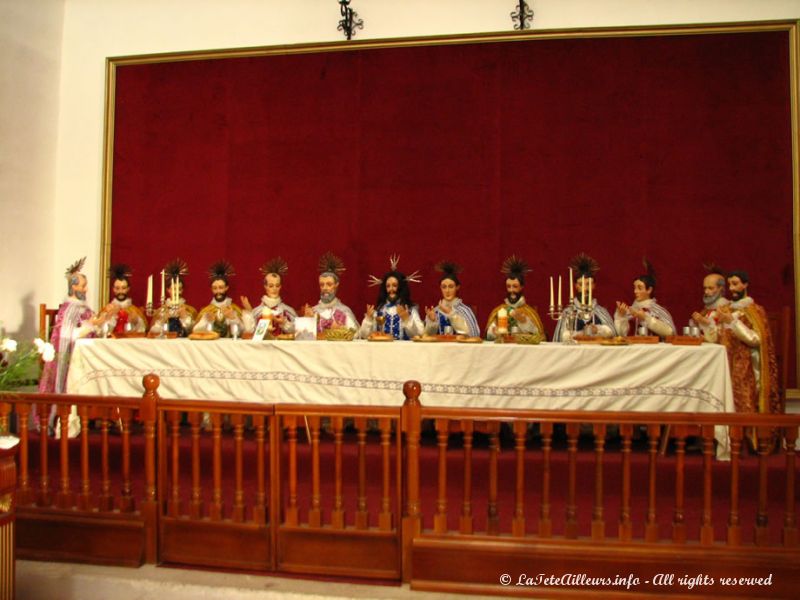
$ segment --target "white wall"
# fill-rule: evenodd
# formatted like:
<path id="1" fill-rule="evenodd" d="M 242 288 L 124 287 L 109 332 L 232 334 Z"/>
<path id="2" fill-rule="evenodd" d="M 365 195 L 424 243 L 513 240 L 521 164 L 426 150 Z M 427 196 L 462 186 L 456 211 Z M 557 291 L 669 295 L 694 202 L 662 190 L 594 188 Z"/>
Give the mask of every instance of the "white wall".
<path id="1" fill-rule="evenodd" d="M 21 185 L 42 191 L 37 205 L 21 207 L 0 196 L 3 222 L 14 221 L 13 229 L 28 237 L 35 223 L 42 223 L 25 247 L 36 247 L 36 259 L 18 254 L 13 260 L 2 258 L 2 273 L 6 282 L 31 281 L 24 287 L 2 292 L 0 307 L 9 329 L 24 327 L 19 304 L 57 303 L 63 293 L 62 270 L 74 259 L 87 254 L 90 286 L 99 280 L 105 59 L 111 56 L 338 40 L 343 38 L 335 28 L 340 14 L 335 0 L 64 0 L 58 123 L 54 128 L 52 101 L 35 106 L 21 94 L 15 101 L 22 113 L 23 105 L 39 117 L 42 124 L 19 138 L 36 153 L 37 166 L 22 173 Z M 529 0 L 535 10 L 534 27 L 540 29 L 792 19 L 800 19 L 800 0 Z M 352 6 L 365 21 L 365 30 L 356 35 L 360 39 L 511 30 L 515 0 L 353 0 Z M 62 1 L 0 0 L 0 6 L 8 5 L 31 21 L 44 20 L 40 12 L 58 14 Z M 53 74 L 44 81 L 30 69 L 20 69 L 21 89 L 37 90 L 50 101 Z M 24 22 L 21 29 L 39 51 L 50 55 L 53 39 L 28 35 L 40 33 L 35 24 Z M 18 155 L 2 136 L 0 165 Z M 52 152 L 53 131 L 57 131 L 57 153 Z M 90 301 L 97 303 L 98 292 L 90 287 Z M 47 187 L 54 177 L 56 188 Z"/>
<path id="2" fill-rule="evenodd" d="M 54 267 L 52 263 L 55 204 L 55 172 L 57 145 L 61 46 L 64 0 L 39 0 L 32 2 L 17 0 L 0 0 L 0 274 L 4 283 L 0 288 L 0 319 L 11 333 L 22 330 L 29 336 L 38 326 L 38 316 L 33 306 L 52 290 L 39 284 L 52 278 Z"/>

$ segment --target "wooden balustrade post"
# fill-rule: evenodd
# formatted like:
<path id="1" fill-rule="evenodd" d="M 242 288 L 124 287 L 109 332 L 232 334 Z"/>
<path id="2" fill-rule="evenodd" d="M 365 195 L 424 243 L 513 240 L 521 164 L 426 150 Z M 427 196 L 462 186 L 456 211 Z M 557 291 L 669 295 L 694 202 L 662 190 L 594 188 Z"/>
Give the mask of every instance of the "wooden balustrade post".
<path id="1" fill-rule="evenodd" d="M 71 408 L 70 404 L 58 404 L 58 414 L 60 421 L 60 437 L 59 441 L 60 461 L 60 485 L 59 490 L 56 496 L 56 503 L 57 507 L 63 509 L 71 508 L 75 505 L 70 483 L 69 454 L 69 446 L 68 425 Z"/>
<path id="2" fill-rule="evenodd" d="M 189 519 L 203 519 L 203 492 L 201 482 L 201 451 L 200 453 L 201 439 L 202 414 L 196 411 L 187 413 L 187 422 L 189 423 L 191 435 L 191 490 L 189 504 Z M 180 427 L 179 419 L 177 424 L 172 426 Z"/>
<path id="3" fill-rule="evenodd" d="M 234 430 L 234 451 L 235 473 L 234 499 L 233 504 L 232 521 L 242 523 L 245 518 L 245 511 L 243 481 L 243 446 L 244 424 L 244 416 L 241 414 L 232 414 L 230 420 Z"/>
<path id="4" fill-rule="evenodd" d="M 215 412 L 210 414 L 212 429 L 213 444 L 212 449 L 212 470 L 213 474 L 212 493 L 212 498 L 210 506 L 209 516 L 212 521 L 218 521 L 222 520 L 223 514 L 222 477 L 222 468 L 221 464 L 222 460 L 221 442 L 222 436 L 222 414 Z"/>
<path id="5" fill-rule="evenodd" d="M 550 497 L 551 481 L 551 458 L 553 426 L 552 422 L 542 422 L 540 425 L 540 431 L 542 443 L 542 492 L 539 523 L 539 536 L 549 539 L 552 535 L 552 526 Z"/>
<path id="6" fill-rule="evenodd" d="M 49 419 L 50 405 L 44 403 L 37 406 L 37 415 L 39 418 L 39 460 L 40 464 L 39 473 L 39 491 L 37 501 L 37 506 L 50 506 L 52 503 L 52 495 L 50 487 L 50 479 L 48 473 L 48 449 Z"/>
<path id="7" fill-rule="evenodd" d="M 405 492 L 403 496 L 402 525 L 401 532 L 402 556 L 401 574 L 403 582 L 409 582 L 412 577 L 411 551 L 413 539 L 421 533 L 421 524 L 419 482 L 419 449 L 421 430 L 421 404 L 419 398 L 422 389 L 418 381 L 407 381 L 403 388 L 405 399 L 401 412 L 401 430 L 405 437 L 405 467 L 404 472 Z"/>
<path id="8" fill-rule="evenodd" d="M 727 533 L 727 543 L 731 546 L 739 546 L 741 543 L 741 530 L 739 508 L 739 500 L 740 462 L 743 433 L 743 427 L 736 425 L 729 428 L 729 434 L 731 449 L 730 484 L 730 503 Z"/>
<path id="9" fill-rule="evenodd" d="M 786 493 L 786 507 L 784 517 L 784 523 L 782 535 L 782 542 L 785 547 L 794 547 L 798 545 L 798 534 L 796 516 L 795 496 L 796 496 L 795 480 L 796 457 L 796 443 L 798 436 L 798 428 L 794 427 L 785 427 L 783 437 L 785 445 Z"/>
<path id="10" fill-rule="evenodd" d="M 378 526 L 381 531 L 390 531 L 394 525 L 394 520 L 391 508 L 391 499 L 390 492 L 391 472 L 390 449 L 393 419 L 384 417 L 379 419 L 379 426 L 381 434 L 380 438 L 382 462 L 382 484 L 381 505 L 378 520 Z M 365 520 L 365 527 L 369 523 Z"/>
<path id="11" fill-rule="evenodd" d="M 759 477 L 758 504 L 754 534 L 755 540 L 755 544 L 760 546 L 768 544 L 768 466 L 767 462 L 771 449 L 773 431 L 768 427 L 757 427 L 757 433 L 758 469 Z"/>
<path id="12" fill-rule="evenodd" d="M 579 424 L 570 422 L 566 424 L 566 430 L 568 442 L 568 489 L 566 507 L 565 537 L 569 539 L 573 539 L 577 538 L 578 531 L 577 514 L 576 491 L 576 473 L 577 447 L 579 431 Z"/>
<path id="13" fill-rule="evenodd" d="M 703 509 L 700 534 L 700 541 L 702 545 L 711 545 L 714 541 L 714 534 L 712 518 L 712 465 L 714 450 L 714 429 L 713 425 L 703 425 L 701 429 L 703 444 Z"/>
<path id="14" fill-rule="evenodd" d="M 599 541 L 604 539 L 605 535 L 605 527 L 603 501 L 603 463 L 606 428 L 606 424 L 600 423 L 596 423 L 593 427 L 595 454 L 595 479 L 594 486 L 595 490 L 592 514 L 591 535 L 593 540 Z"/>
<path id="15" fill-rule="evenodd" d="M 342 492 L 343 488 L 342 453 L 343 433 L 344 421 L 342 416 L 337 415 L 332 418 L 332 422 L 334 433 L 334 499 L 333 508 L 331 512 L 331 526 L 335 529 L 344 529 L 345 519 L 345 512 L 343 506 L 343 497 Z"/>
<path id="16" fill-rule="evenodd" d="M 515 488 L 515 502 L 514 515 L 512 519 L 512 536 L 521 537 L 525 535 L 526 525 L 524 499 L 525 479 L 525 445 L 528 423 L 524 421 L 514 421 L 513 426 L 513 430 L 515 442 L 516 483 Z"/>
<path id="17" fill-rule="evenodd" d="M 675 427 L 675 436 L 676 441 L 675 452 L 676 461 L 675 466 L 676 471 L 675 488 L 675 505 L 673 513 L 673 541 L 676 543 L 686 543 L 686 529 L 684 509 L 685 491 L 685 453 L 686 439 L 688 432 L 688 427 L 682 424 Z"/>
<path id="18" fill-rule="evenodd" d="M 80 405 L 78 408 L 78 414 L 81 425 L 81 435 L 80 433 L 81 449 L 80 459 L 81 465 L 81 491 L 78 497 L 78 509 L 85 511 L 90 510 L 92 505 L 89 457 L 89 405 Z"/>
<path id="19" fill-rule="evenodd" d="M 470 420 L 461 420 L 461 427 L 463 434 L 463 497 L 459 531 L 463 534 L 469 534 L 473 533 L 473 524 L 474 520 L 472 508 L 472 468 L 473 434 L 474 423 Z"/>
<path id="20" fill-rule="evenodd" d="M 487 432 L 489 436 L 489 482 L 487 516 L 487 533 L 491 535 L 499 535 L 500 531 L 499 506 L 498 503 L 498 462 L 500 447 L 499 437 L 500 423 L 496 421 L 490 421 L 487 425 Z"/>
<path id="21" fill-rule="evenodd" d="M 151 564 L 158 563 L 158 539 L 159 517 L 156 477 L 156 425 L 159 397 L 157 391 L 160 381 L 158 376 L 152 373 L 143 377 L 142 383 L 145 390 L 140 404 L 139 417 L 144 424 L 145 460 L 145 487 L 140 509 L 144 522 L 145 542 L 145 562 Z"/>
<path id="22" fill-rule="evenodd" d="M 434 532 L 438 534 L 443 534 L 447 532 L 447 447 L 449 435 L 449 419 L 436 419 L 435 424 L 435 428 L 437 435 L 438 456 L 437 461 L 437 469 L 438 473 L 437 484 L 437 495 L 436 512 L 434 516 Z"/>
<path id="23" fill-rule="evenodd" d="M 266 497 L 265 474 L 265 420 L 262 414 L 257 414 L 252 416 L 255 429 L 256 445 L 256 473 L 257 483 L 254 507 L 253 508 L 253 519 L 256 524 L 263 525 L 266 523 Z"/>
<path id="24" fill-rule="evenodd" d="M 297 421 L 296 416 L 292 415 L 283 416 L 283 425 L 286 430 L 287 435 L 288 453 L 288 502 L 285 514 L 285 521 L 288 526 L 298 526 L 298 508 L 297 485 Z"/>
<path id="25" fill-rule="evenodd" d="M 355 525 L 357 529 L 368 529 L 369 515 L 367 508 L 366 491 L 366 448 L 367 426 L 367 419 L 363 417 L 354 418 L 357 431 L 357 501 L 355 517 Z M 384 426 L 380 422 L 381 440 L 383 446 Z M 387 472 L 382 472 L 382 478 L 385 483 Z"/>
<path id="26" fill-rule="evenodd" d="M 633 430 L 633 424 L 620 424 L 620 434 L 622 438 L 622 448 L 621 459 L 622 463 L 621 500 L 618 534 L 620 541 L 630 541 L 632 537 L 631 508 L 631 450 Z"/>
<path id="27" fill-rule="evenodd" d="M 135 508 L 132 492 L 131 469 L 130 465 L 131 459 L 130 432 L 132 417 L 132 411 L 128 408 L 121 408 L 118 410 L 120 421 L 120 425 L 122 441 L 122 482 L 119 507 L 121 512 L 133 512 Z"/>
<path id="28" fill-rule="evenodd" d="M 178 411 L 168 411 L 167 417 L 170 427 L 171 461 L 170 497 L 167 503 L 167 510 L 170 517 L 176 518 L 181 516 L 180 471 L 180 422 L 181 416 Z M 197 413 L 189 413 L 191 419 L 191 415 Z"/>
<path id="29" fill-rule="evenodd" d="M 101 408 L 96 411 L 100 421 L 101 437 L 101 487 L 98 499 L 98 507 L 100 511 L 110 511 L 114 509 L 114 498 L 111 492 L 111 485 L 109 461 L 109 446 L 108 433 L 109 427 L 108 412 L 108 408 Z"/>
<path id="30" fill-rule="evenodd" d="M 17 489 L 17 505 L 27 505 L 33 502 L 34 498 L 33 492 L 30 484 L 29 465 L 29 418 L 31 411 L 31 405 L 28 403 L 19 403 L 16 407 L 18 419 L 18 432 L 20 440 L 19 447 L 19 471 Z"/>
<path id="31" fill-rule="evenodd" d="M 321 527 L 322 523 L 321 498 L 320 473 L 320 456 L 319 452 L 321 419 L 320 416 L 309 416 L 307 419 L 311 434 L 311 500 L 308 512 L 308 526 L 317 528 Z"/>
<path id="32" fill-rule="evenodd" d="M 657 542 L 659 538 L 659 530 L 656 518 L 656 496 L 657 462 L 659 439 L 661 432 L 661 426 L 651 424 L 647 426 L 648 442 L 648 454 L 649 458 L 648 471 L 648 504 L 645 528 L 645 541 L 652 543 Z"/>

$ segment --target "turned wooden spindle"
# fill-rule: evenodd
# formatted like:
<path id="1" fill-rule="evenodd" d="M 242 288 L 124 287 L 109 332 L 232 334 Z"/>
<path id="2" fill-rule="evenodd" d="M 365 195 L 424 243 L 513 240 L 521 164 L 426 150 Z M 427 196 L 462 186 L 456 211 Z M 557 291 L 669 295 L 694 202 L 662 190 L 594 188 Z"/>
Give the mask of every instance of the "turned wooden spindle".
<path id="1" fill-rule="evenodd" d="M 39 418 L 40 429 L 39 434 L 39 492 L 37 502 L 37 506 L 50 506 L 52 502 L 52 496 L 48 471 L 48 436 L 50 405 L 44 403 L 37 406 L 37 414 Z"/>
<path id="2" fill-rule="evenodd" d="M 741 545 L 742 537 L 739 508 L 740 474 L 740 462 L 743 434 L 743 426 L 735 425 L 729 428 L 729 433 L 731 452 L 730 479 L 730 503 L 727 533 L 727 543 L 731 546 L 737 546 Z"/>
<path id="3" fill-rule="evenodd" d="M 713 425 L 703 425 L 701 431 L 703 446 L 703 509 L 701 521 L 700 538 L 701 545 L 712 545 L 714 541 L 714 534 L 712 518 L 712 503 L 713 499 L 712 492 L 712 467 L 714 451 L 714 429 Z"/>
<path id="4" fill-rule="evenodd" d="M 436 419 L 435 424 L 435 428 L 437 435 L 438 456 L 437 459 L 437 491 L 436 512 L 434 516 L 434 532 L 441 534 L 447 532 L 447 446 L 449 435 L 449 419 Z"/>
<path id="5" fill-rule="evenodd" d="M 308 419 L 311 435 L 311 462 L 312 470 L 311 474 L 312 482 L 311 501 L 308 513 L 308 526 L 317 528 L 321 527 L 322 523 L 320 482 L 320 456 L 319 452 L 320 434 L 320 416 L 309 416 Z"/>
<path id="6" fill-rule="evenodd" d="M 334 432 L 334 497 L 333 508 L 331 512 L 331 525 L 333 529 L 344 529 L 345 519 L 345 512 L 343 506 L 343 491 L 342 450 L 344 421 L 343 417 L 338 415 L 331 418 Z"/>
<path id="7" fill-rule="evenodd" d="M 288 415 L 283 418 L 283 425 L 286 431 L 288 450 L 288 501 L 285 513 L 285 521 L 288 526 L 298 526 L 298 507 L 297 484 L 297 420 L 295 415 Z"/>
<path id="8" fill-rule="evenodd" d="M 222 520 L 224 511 L 222 491 L 222 428 L 223 414 L 214 412 L 210 415 L 212 427 L 212 471 L 213 475 L 212 488 L 212 497 L 209 509 L 209 516 L 212 521 L 218 521 Z"/>
<path id="9" fill-rule="evenodd" d="M 244 416 L 241 414 L 231 414 L 231 424 L 234 429 L 234 464 L 235 472 L 234 495 L 233 505 L 231 518 L 233 522 L 242 523 L 245 519 L 245 514 L 243 474 L 243 447 L 244 425 Z"/>
<path id="10" fill-rule="evenodd" d="M 358 417 L 354 420 L 357 431 L 357 501 L 355 517 L 355 525 L 357 529 L 368 529 L 369 515 L 367 507 L 366 492 L 366 452 L 367 420 L 363 417 Z"/>
<path id="11" fill-rule="evenodd" d="M 122 441 L 122 483 L 119 508 L 121 512 L 132 512 L 135 510 L 134 501 L 132 493 L 131 472 L 131 453 L 130 432 L 132 417 L 132 410 L 128 408 L 119 409 L 120 426 Z"/>
<path id="12" fill-rule="evenodd" d="M 463 432 L 463 497 L 459 531 L 463 534 L 469 534 L 473 533 L 474 519 L 472 508 L 472 467 L 473 445 L 473 429 L 474 425 L 471 420 L 461 420 L 461 428 Z"/>
<path id="13" fill-rule="evenodd" d="M 265 474 L 265 423 L 264 414 L 253 415 L 253 423 L 255 428 L 256 448 L 256 476 L 257 480 L 255 500 L 253 511 L 253 519 L 257 525 L 264 525 L 266 521 L 266 497 Z"/>
<path id="14" fill-rule="evenodd" d="M 618 531 L 618 537 L 620 541 L 630 541 L 632 537 L 631 506 L 631 450 L 633 430 L 633 425 L 629 424 L 620 424 L 620 434 L 622 439 L 621 466 L 622 470 L 621 493 L 621 501 Z"/>
<path id="15" fill-rule="evenodd" d="M 540 425 L 540 432 L 542 443 L 542 491 L 538 531 L 540 537 L 547 538 L 552 537 L 552 525 L 550 496 L 551 486 L 551 458 L 553 426 L 552 422 L 542 422 Z"/>
<path id="16" fill-rule="evenodd" d="M 69 446 L 68 425 L 71 408 L 70 404 L 58 404 L 58 416 L 60 420 L 60 437 L 59 441 L 60 463 L 60 485 L 59 490 L 56 495 L 56 506 L 61 509 L 72 508 L 74 504 L 74 500 L 70 484 L 69 453 Z"/>
<path id="17" fill-rule="evenodd" d="M 18 426 L 20 442 L 19 445 L 19 469 L 17 489 L 17 505 L 24 506 L 32 503 L 34 499 L 33 491 L 31 487 L 29 467 L 29 420 L 31 412 L 31 403 L 22 403 L 17 404 Z"/>
<path id="18" fill-rule="evenodd" d="M 687 425 L 679 425 L 674 428 L 676 468 L 675 491 L 675 504 L 673 514 L 673 541 L 676 543 L 686 543 L 686 529 L 684 509 L 685 493 L 685 452 L 687 432 Z"/>
<path id="19" fill-rule="evenodd" d="M 757 427 L 757 434 L 758 468 L 758 504 L 754 534 L 754 538 L 755 544 L 760 546 L 768 544 L 768 458 L 770 453 L 772 444 L 772 432 L 770 427 Z"/>
<path id="20" fill-rule="evenodd" d="M 382 464 L 382 482 L 381 505 L 378 521 L 378 528 L 383 531 L 388 531 L 392 529 L 394 525 L 393 514 L 391 508 L 391 498 L 390 494 L 391 472 L 390 449 L 392 429 L 394 421 L 391 418 L 379 418 L 380 437 Z"/>
<path id="21" fill-rule="evenodd" d="M 604 424 L 594 424 L 593 428 L 595 452 L 595 464 L 594 499 L 592 513 L 591 533 L 592 539 L 596 541 L 603 540 L 605 536 L 605 526 L 603 502 L 603 464 L 606 429 L 608 427 Z"/>
<path id="22" fill-rule="evenodd" d="M 181 516 L 180 473 L 180 433 L 179 429 L 180 425 L 180 413 L 176 411 L 169 411 L 167 416 L 170 429 L 171 459 L 171 473 L 170 496 L 167 505 L 168 516 L 176 518 Z"/>
<path id="23" fill-rule="evenodd" d="M 514 421 L 512 425 L 515 443 L 515 465 L 516 469 L 515 478 L 515 499 L 514 514 L 512 520 L 512 535 L 516 537 L 521 537 L 525 535 L 525 531 L 526 523 L 524 505 L 525 473 L 525 445 L 528 423 L 524 421 Z"/>
<path id="24" fill-rule="evenodd" d="M 82 405 L 78 407 L 78 414 L 81 424 L 81 435 L 80 439 L 81 445 L 80 453 L 81 461 L 81 490 L 78 499 L 77 505 L 79 510 L 86 511 L 92 509 L 92 502 L 89 453 L 89 411 L 90 407 L 87 405 Z"/>
<path id="25" fill-rule="evenodd" d="M 577 447 L 579 431 L 579 423 L 567 423 L 566 428 L 568 447 L 568 489 L 566 507 L 565 536 L 569 539 L 573 539 L 577 538 L 578 531 L 577 514 L 576 489 Z"/>
<path id="26" fill-rule="evenodd" d="M 657 464 L 659 440 L 661 429 L 660 425 L 651 425 L 647 426 L 648 442 L 648 498 L 647 513 L 645 527 L 645 541 L 652 543 L 657 542 L 659 538 L 659 530 L 656 518 L 656 498 Z"/>

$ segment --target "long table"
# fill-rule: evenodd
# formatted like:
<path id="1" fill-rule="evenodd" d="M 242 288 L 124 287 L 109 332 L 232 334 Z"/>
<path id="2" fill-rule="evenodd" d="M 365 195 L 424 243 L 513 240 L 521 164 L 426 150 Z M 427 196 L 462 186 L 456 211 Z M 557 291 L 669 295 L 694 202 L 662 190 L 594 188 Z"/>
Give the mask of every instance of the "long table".
<path id="1" fill-rule="evenodd" d="M 579 410 L 679 412 L 734 412 L 731 381 L 726 353 L 721 345 L 680 346 L 653 344 L 618 346 L 546 344 L 541 345 L 386 342 L 271 341 L 160 339 L 85 339 L 77 341 L 71 360 L 67 389 L 73 394 L 136 396 L 142 394 L 142 376 L 155 372 L 160 378 L 159 394 L 164 398 L 226 400 L 260 403 L 301 403 L 399 406 L 403 401 L 402 385 L 413 378 L 422 384 L 421 402 L 430 406 Z M 716 427 L 717 458 L 729 457 L 728 428 Z"/>
<path id="2" fill-rule="evenodd" d="M 617 346 L 545 344 L 538 345 L 387 342 L 266 341 L 256 342 L 239 340 L 191 341 L 187 339 L 85 339 L 77 342 L 72 357 L 67 386 L 71 394 L 140 396 L 142 376 L 152 372 L 162 378 L 158 393 L 165 398 L 232 400 L 247 402 L 376 405 L 399 405 L 403 402 L 402 385 L 411 378 L 422 383 L 422 403 L 433 406 L 589 410 L 697 412 L 730 412 L 734 410 L 730 376 L 724 348 L 718 345 L 674 346 L 666 344 Z"/>

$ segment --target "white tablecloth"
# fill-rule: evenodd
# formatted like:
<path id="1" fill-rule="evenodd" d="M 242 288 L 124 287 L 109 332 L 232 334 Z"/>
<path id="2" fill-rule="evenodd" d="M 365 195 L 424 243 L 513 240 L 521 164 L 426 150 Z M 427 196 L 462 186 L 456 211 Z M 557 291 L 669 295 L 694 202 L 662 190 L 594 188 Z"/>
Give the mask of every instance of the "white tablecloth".
<path id="1" fill-rule="evenodd" d="M 422 404 L 431 406 L 588 410 L 698 412 L 730 412 L 734 410 L 727 360 L 723 346 L 705 344 L 695 347 L 662 344 L 618 346 L 543 344 L 539 345 L 384 342 L 209 341 L 134 339 L 84 339 L 77 342 L 69 371 L 68 391 L 75 394 L 141 396 L 143 375 L 153 372 L 161 378 L 159 393 L 164 398 L 231 400 L 248 402 L 377 405 L 399 405 L 403 403 L 402 383 L 413 378 L 422 384 Z"/>

